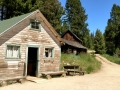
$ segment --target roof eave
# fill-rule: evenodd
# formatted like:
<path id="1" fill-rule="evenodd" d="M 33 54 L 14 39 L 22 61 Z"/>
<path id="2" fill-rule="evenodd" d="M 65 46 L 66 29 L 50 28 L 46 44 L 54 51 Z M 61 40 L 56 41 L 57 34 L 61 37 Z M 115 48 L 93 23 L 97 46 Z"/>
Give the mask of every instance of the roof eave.
<path id="1" fill-rule="evenodd" d="M 35 12 L 37 11 L 35 11 L 33 12 L 19 21 L 7 29 L 1 33 L 0 32 L 0 37 L 6 32 L 13 27 L 25 19 L 31 15 Z"/>
<path id="2" fill-rule="evenodd" d="M 44 16 L 38 9 L 37 12 L 41 14 L 41 18 L 44 20 L 42 20 L 47 26 L 50 30 L 55 36 L 59 41 L 61 45 L 65 43 L 63 41 L 61 37 L 60 39 L 60 37 L 53 27 L 51 25 Z"/>

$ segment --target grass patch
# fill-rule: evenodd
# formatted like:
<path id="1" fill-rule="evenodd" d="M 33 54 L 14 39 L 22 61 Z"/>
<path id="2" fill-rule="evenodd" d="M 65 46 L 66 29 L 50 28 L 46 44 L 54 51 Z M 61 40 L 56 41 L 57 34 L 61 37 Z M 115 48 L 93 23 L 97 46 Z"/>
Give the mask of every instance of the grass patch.
<path id="1" fill-rule="evenodd" d="M 17 82 L 18 81 L 11 80 L 9 81 L 4 81 L 7 83 L 4 85 L 8 86 L 6 85 L 10 85 Z M 2 87 L 2 84 L 0 84 L 0 87 Z"/>
<path id="2" fill-rule="evenodd" d="M 77 55 L 71 54 L 62 54 L 61 57 L 61 70 L 62 70 L 64 65 L 78 65 L 84 69 L 82 70 L 85 70 L 89 75 L 91 72 L 95 72 L 99 70 L 101 66 L 101 62 L 100 62 L 96 60 L 94 55 L 86 54 Z"/>
<path id="3" fill-rule="evenodd" d="M 113 56 L 111 56 L 107 54 L 105 54 L 101 55 L 110 61 L 115 63 L 120 64 L 120 58 Z"/>

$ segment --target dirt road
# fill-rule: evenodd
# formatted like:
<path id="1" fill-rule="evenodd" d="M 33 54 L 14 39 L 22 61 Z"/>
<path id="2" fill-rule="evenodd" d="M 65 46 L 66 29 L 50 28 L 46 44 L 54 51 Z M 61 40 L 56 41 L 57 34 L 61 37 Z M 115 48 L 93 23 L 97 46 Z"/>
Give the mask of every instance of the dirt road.
<path id="1" fill-rule="evenodd" d="M 0 90 L 120 90 L 120 65 L 115 64 L 109 61 L 101 56 L 97 54 L 96 57 L 98 60 L 102 62 L 102 65 L 101 70 L 95 73 L 91 74 L 86 74 L 83 76 L 70 76 L 57 78 L 53 78 L 50 80 L 46 80 L 40 83 L 28 82 L 23 83 L 25 84 L 20 84 L 18 83 L 11 85 L 3 87 L 0 88 Z"/>

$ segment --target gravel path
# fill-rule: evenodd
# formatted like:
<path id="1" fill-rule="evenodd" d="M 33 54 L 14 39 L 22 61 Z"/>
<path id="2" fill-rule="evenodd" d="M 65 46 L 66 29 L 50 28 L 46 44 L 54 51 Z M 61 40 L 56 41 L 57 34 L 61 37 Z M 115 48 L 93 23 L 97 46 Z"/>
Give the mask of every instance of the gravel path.
<path id="1" fill-rule="evenodd" d="M 16 84 L 11 85 L 3 87 L 0 88 L 0 90 L 120 90 L 120 65 L 118 65 L 108 61 L 108 60 L 104 58 L 98 54 L 95 56 L 97 56 L 96 58 L 103 63 L 102 64 L 101 70 L 96 73 L 90 74 L 86 74 L 83 76 L 70 76 L 57 78 L 53 78 L 49 80 L 45 80 L 45 83 L 44 81 L 40 83 L 28 82 L 28 81 L 23 84 L 16 83 Z"/>

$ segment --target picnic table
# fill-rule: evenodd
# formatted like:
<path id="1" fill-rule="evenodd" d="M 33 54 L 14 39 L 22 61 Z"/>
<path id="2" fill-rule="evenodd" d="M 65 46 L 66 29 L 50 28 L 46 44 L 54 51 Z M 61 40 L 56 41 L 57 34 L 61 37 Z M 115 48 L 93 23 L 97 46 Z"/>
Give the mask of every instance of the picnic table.
<path id="1" fill-rule="evenodd" d="M 64 71 L 66 71 L 69 76 L 72 71 L 73 75 L 76 75 L 78 73 L 80 75 L 84 75 L 85 74 L 85 70 L 84 72 L 81 67 L 77 65 L 65 65 L 64 67 Z"/>

